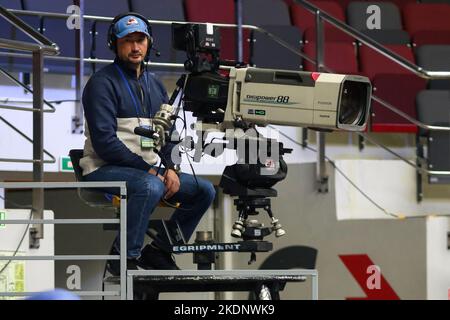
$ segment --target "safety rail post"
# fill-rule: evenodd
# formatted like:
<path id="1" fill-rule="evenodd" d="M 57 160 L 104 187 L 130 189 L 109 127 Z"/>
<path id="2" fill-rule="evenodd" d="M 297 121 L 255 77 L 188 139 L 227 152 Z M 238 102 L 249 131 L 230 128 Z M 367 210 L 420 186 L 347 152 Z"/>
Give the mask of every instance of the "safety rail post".
<path id="1" fill-rule="evenodd" d="M 43 139 L 43 55 L 41 50 L 35 50 L 33 54 L 33 108 L 40 110 L 33 113 L 33 182 L 42 182 L 44 177 L 44 170 Z M 33 218 L 43 219 L 44 201 L 44 189 L 38 188 L 33 189 L 32 199 Z M 39 239 L 42 239 L 44 235 L 42 223 L 30 228 L 31 239 L 30 246 L 32 248 L 39 248 Z"/>
<path id="2" fill-rule="evenodd" d="M 75 55 L 80 59 L 76 61 L 76 91 L 75 114 L 72 119 L 72 133 L 83 133 L 83 126 L 84 122 L 83 111 L 81 100 L 82 96 L 82 91 L 84 87 L 84 27 L 85 29 L 84 20 L 84 0 L 75 0 L 74 4 L 78 5 L 80 14 L 79 21 L 79 28 L 77 25 L 76 32 Z"/>
<path id="3" fill-rule="evenodd" d="M 236 38 L 236 42 L 237 46 L 236 47 L 237 59 L 239 63 L 243 62 L 243 34 L 242 23 L 243 15 L 242 0 L 234 0 L 235 2 L 235 9 L 236 7 L 235 18 L 237 27 L 236 30 L 237 37 Z"/>
<path id="4" fill-rule="evenodd" d="M 316 136 L 318 148 L 317 156 L 316 169 L 316 178 L 318 191 L 321 193 L 325 193 L 328 192 L 328 176 L 326 171 L 325 154 L 326 134 L 322 131 L 317 131 Z M 315 13 L 316 27 L 316 72 L 322 72 L 324 68 L 324 21 L 321 16 L 321 11 L 317 10 Z"/>
<path id="5" fill-rule="evenodd" d="M 24 32 L 33 39 L 37 43 L 29 43 L 21 41 L 15 41 L 6 39 L 2 39 L 1 47 L 23 50 L 32 52 L 33 80 L 33 176 L 33 182 L 39 182 L 43 181 L 44 160 L 43 151 L 43 69 L 43 54 L 59 54 L 59 50 L 58 46 L 42 35 L 12 13 L 0 6 L 0 15 L 13 25 Z M 44 201 L 44 189 L 33 189 L 32 201 L 33 217 L 42 219 L 43 215 Z M 32 237 L 31 248 L 39 248 L 39 239 L 43 239 L 43 228 L 41 224 L 30 228 L 30 233 Z"/>

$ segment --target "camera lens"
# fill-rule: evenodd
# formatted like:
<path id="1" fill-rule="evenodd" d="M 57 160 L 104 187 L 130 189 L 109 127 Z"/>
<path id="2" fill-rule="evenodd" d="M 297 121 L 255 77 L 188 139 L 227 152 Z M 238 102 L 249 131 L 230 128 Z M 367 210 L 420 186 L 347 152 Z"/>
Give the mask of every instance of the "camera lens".
<path id="1" fill-rule="evenodd" d="M 365 114 L 367 99 L 367 85 L 368 84 L 354 81 L 345 81 L 343 85 L 341 96 L 341 102 L 339 110 L 339 123 L 349 125 L 359 125 L 363 123 L 365 118 Z"/>

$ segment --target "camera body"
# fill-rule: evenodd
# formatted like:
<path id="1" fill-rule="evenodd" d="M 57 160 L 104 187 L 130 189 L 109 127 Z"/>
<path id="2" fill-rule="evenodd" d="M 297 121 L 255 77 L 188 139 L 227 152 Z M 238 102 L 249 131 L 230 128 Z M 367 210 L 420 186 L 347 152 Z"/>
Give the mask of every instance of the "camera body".
<path id="1" fill-rule="evenodd" d="M 187 57 L 184 68 L 189 71 L 184 90 L 184 108 L 204 123 L 217 125 L 219 130 L 237 127 L 243 122 L 264 126 L 268 124 L 304 127 L 315 129 L 355 131 L 364 131 L 368 121 L 372 89 L 369 79 L 363 76 L 255 68 L 249 67 L 231 67 L 228 75 L 219 73 L 219 66 L 223 63 L 219 60 L 220 46 L 220 38 L 217 28 L 207 24 L 172 24 L 173 44 L 175 49 L 186 51 Z"/>
<path id="2" fill-rule="evenodd" d="M 221 128 L 225 129 L 234 127 L 236 121 L 243 121 L 261 126 L 269 124 L 327 129 L 334 130 L 361 131 L 365 130 L 369 114 L 371 91 L 371 85 L 367 77 L 324 73 L 317 73 L 264 69 L 252 68 L 245 68 L 237 69 L 233 68 L 230 72 L 230 78 L 227 104 Z"/>
<path id="3" fill-rule="evenodd" d="M 194 128 L 200 135 L 196 143 L 194 161 L 199 161 L 203 154 L 217 156 L 221 152 L 207 153 L 209 146 L 219 146 L 236 149 L 239 160 L 236 164 L 226 167 L 219 184 L 225 194 L 238 197 L 234 202 L 239 215 L 232 228 L 231 236 L 248 241 L 262 241 L 265 236 L 274 233 L 277 238 L 286 234 L 281 224 L 272 212 L 270 199 L 278 195 L 273 186 L 287 177 L 287 166 L 282 156 L 293 151 L 283 147 L 283 143 L 261 136 L 256 127 L 270 124 L 303 127 L 322 130 L 362 131 L 366 129 L 369 115 L 372 88 L 369 79 L 361 76 L 242 67 L 235 63 L 227 71 L 219 70 L 220 66 L 231 65 L 220 60 L 220 38 L 217 28 L 209 24 L 172 24 L 173 40 L 173 48 L 187 52 L 187 59 L 184 65 L 187 72 L 183 88 L 183 102 L 184 110 L 193 112 L 193 116 L 198 118 Z M 270 219 L 270 227 L 265 227 L 249 217 L 259 214 L 259 211 L 265 211 Z M 226 132 L 222 142 L 205 143 L 208 133 L 217 131 Z M 250 262 L 255 261 L 253 251 Z"/>

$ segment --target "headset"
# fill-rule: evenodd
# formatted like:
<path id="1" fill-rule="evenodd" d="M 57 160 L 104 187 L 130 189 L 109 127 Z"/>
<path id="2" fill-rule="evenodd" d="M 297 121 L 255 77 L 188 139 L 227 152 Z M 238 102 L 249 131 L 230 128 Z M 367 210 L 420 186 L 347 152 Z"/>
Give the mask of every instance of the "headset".
<path id="1" fill-rule="evenodd" d="M 114 18 L 109 27 L 107 37 L 107 44 L 110 49 L 111 50 L 115 53 L 117 54 L 117 45 L 116 47 L 117 40 L 116 36 L 114 34 L 114 29 L 115 25 L 118 21 L 124 17 L 129 15 L 134 16 L 142 20 L 146 23 L 147 29 L 150 36 L 148 40 L 148 46 L 147 51 L 144 58 L 144 61 L 148 61 L 149 59 L 150 52 L 152 48 L 154 42 L 152 32 L 152 28 L 146 17 L 137 13 L 131 12 L 127 12 L 129 13 L 124 13 L 119 15 Z"/>

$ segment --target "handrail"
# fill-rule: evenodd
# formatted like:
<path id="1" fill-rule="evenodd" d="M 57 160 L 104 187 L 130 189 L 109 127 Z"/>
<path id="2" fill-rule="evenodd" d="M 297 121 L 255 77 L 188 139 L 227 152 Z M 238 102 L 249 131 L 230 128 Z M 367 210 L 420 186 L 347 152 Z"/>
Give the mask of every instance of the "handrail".
<path id="1" fill-rule="evenodd" d="M 251 30 L 255 30 L 266 35 L 276 42 L 290 51 L 295 54 L 303 58 L 311 63 L 315 64 L 315 61 L 299 50 L 288 43 L 269 32 L 264 29 L 257 26 L 249 25 L 242 25 L 242 29 L 243 28 Z M 67 14 L 53 13 L 38 11 L 29 11 L 12 9 L 8 9 L 10 12 L 24 15 L 35 16 L 49 17 L 60 18 L 67 18 L 72 17 L 77 15 Z M 205 22 L 193 22 L 170 20 L 156 20 L 148 19 L 149 23 L 157 25 L 171 25 L 172 23 L 185 24 L 195 23 L 196 24 L 205 24 Z M 110 17 L 89 15 L 83 15 L 83 19 L 87 20 L 91 20 L 105 22 L 110 22 L 114 19 Z M 232 28 L 236 28 L 239 26 L 237 24 L 215 23 L 210 23 L 213 25 L 219 27 Z"/>
<path id="2" fill-rule="evenodd" d="M 383 143 L 378 142 L 371 138 L 366 134 L 359 132 L 357 132 L 357 134 L 367 140 L 371 143 L 379 147 L 398 158 L 410 166 L 414 168 L 418 172 L 419 172 L 431 175 L 444 176 L 450 176 L 450 171 L 445 171 L 429 170 L 422 167 L 416 165 L 406 158 L 402 156 L 398 153 L 390 149 L 382 144 Z M 421 160 L 423 158 L 417 157 Z"/>
<path id="3" fill-rule="evenodd" d="M 119 218 L 109 219 L 46 219 L 43 217 L 39 219 L 34 218 L 22 219 L 1 220 L 3 224 L 22 224 L 27 225 L 36 224 L 42 226 L 45 224 L 62 224 L 69 225 L 98 224 L 106 222 L 119 225 L 120 253 L 116 255 L 50 255 L 44 256 L 31 254 L 18 256 L 14 254 L 0 257 L 2 261 L 8 260 L 12 261 L 17 260 L 25 261 L 29 260 L 72 261 L 82 261 L 105 260 L 113 259 L 119 261 L 120 267 L 120 274 L 119 291 L 110 292 L 106 291 L 73 291 L 81 295 L 96 295 L 103 296 L 116 295 L 120 296 L 123 301 L 127 296 L 126 258 L 127 246 L 127 227 L 126 229 L 127 213 L 126 205 L 127 203 L 127 189 L 125 181 L 117 181 L 113 182 L 109 181 L 87 182 L 0 182 L 0 188 L 9 189 L 32 189 L 33 191 L 39 189 L 50 189 L 93 188 L 102 188 L 109 187 L 119 189 L 120 199 L 120 211 Z M 17 295 L 17 293 L 0 292 L 0 296 L 10 296 Z M 18 293 L 22 295 L 32 294 L 31 293 Z"/>
<path id="4" fill-rule="evenodd" d="M 18 80 L 8 72 L 1 67 L 0 68 L 0 73 L 2 73 L 9 79 L 16 84 L 20 86 L 25 90 L 30 93 L 33 94 L 34 91 L 24 84 Z M 41 111 L 38 109 L 34 109 L 24 108 L 9 106 L 10 107 L 4 106 L 0 106 L 0 108 L 14 109 L 18 110 L 29 111 Z M 49 106 L 50 110 L 43 110 L 43 112 L 45 112 L 54 113 L 56 110 L 54 106 L 50 103 L 47 100 L 43 99 L 43 103 Z"/>
<path id="5" fill-rule="evenodd" d="M 378 42 L 359 31 L 335 18 L 324 11 L 304 0 L 294 0 L 313 13 L 318 13 L 324 20 L 333 25 L 342 31 L 354 37 L 358 40 L 367 45 L 408 70 L 423 78 L 431 80 L 442 79 L 450 79 L 450 71 L 430 71 L 418 66 L 392 51 L 386 48 Z M 253 25 L 242 25 L 242 28 L 258 31 L 268 36 L 287 49 L 313 63 L 315 63 L 315 61 L 291 46 L 287 43 L 264 29 Z M 72 17 L 73 15 L 68 14 L 50 13 L 38 11 L 30 11 L 10 9 L 8 11 L 25 15 L 64 18 Z M 204 24 L 204 22 L 194 22 L 163 20 L 155 20 L 149 19 L 149 23 L 160 25 L 169 25 L 173 23 L 187 24 L 192 23 Z M 83 15 L 83 19 L 107 22 L 113 21 L 113 18 L 101 16 L 87 15 Z M 211 23 L 215 26 L 230 28 L 236 28 L 238 24 Z"/>
<path id="6" fill-rule="evenodd" d="M 184 68 L 184 64 L 180 63 L 170 63 L 150 62 L 146 62 L 150 66 L 155 66 L 175 68 Z M 27 58 L 31 58 L 31 55 L 27 53 L 23 53 L 5 52 L 0 51 L 0 56 L 14 57 Z M 114 60 L 110 59 L 87 58 L 84 58 L 83 61 L 88 63 L 92 63 L 107 64 L 114 62 Z M 45 59 L 57 60 L 64 61 L 80 61 L 80 58 L 76 57 L 58 56 L 46 56 Z"/>
<path id="7" fill-rule="evenodd" d="M 321 18 L 347 34 L 354 37 L 371 48 L 408 70 L 423 78 L 431 80 L 444 79 L 450 79 L 450 71 L 433 71 L 427 70 L 411 62 L 394 52 L 386 48 L 378 42 L 374 40 L 358 30 L 331 16 L 317 7 L 305 0 L 295 0 L 294 2 L 300 4 L 313 13 L 320 15 Z"/>
<path id="8" fill-rule="evenodd" d="M 414 64 L 393 52 L 364 34 L 329 15 L 317 7 L 304 0 L 297 0 L 301 5 L 310 6 L 306 8 L 321 17 L 320 18 L 325 20 L 336 26 L 341 30 L 379 52 L 394 62 L 399 64 L 410 71 L 424 78 L 433 80 L 434 79 L 450 79 L 450 71 L 428 71 Z M 407 114 L 386 101 L 372 94 L 372 99 L 411 123 L 423 129 L 433 131 L 450 131 L 450 126 L 439 126 L 426 124 L 413 118 Z M 326 66 L 325 66 L 320 66 L 328 72 L 335 72 Z"/>
<path id="9" fill-rule="evenodd" d="M 351 27 L 331 16 L 317 7 L 304 0 L 297 0 L 296 2 L 315 14 L 319 14 L 321 18 L 348 34 L 377 51 L 396 63 L 419 76 L 426 79 L 450 79 L 450 72 L 444 71 L 430 71 L 416 65 L 395 53 L 361 32 Z M 450 127 L 436 126 L 423 123 L 413 118 L 380 98 L 373 96 L 373 100 L 378 102 L 385 107 L 414 124 L 424 129 L 436 131 L 450 131 Z M 242 25 L 242 28 L 256 31 L 264 34 L 293 53 L 303 58 L 311 63 L 316 64 L 316 61 L 281 39 L 264 29 L 257 26 L 249 25 Z M 25 15 L 64 18 L 72 17 L 73 15 L 69 14 L 51 13 L 39 11 L 29 11 L 8 9 L 8 11 Z M 183 24 L 194 23 L 205 24 L 202 22 L 195 22 L 160 20 L 154 20 L 148 19 L 150 23 L 162 25 L 169 25 L 173 23 L 178 23 Z M 110 22 L 113 18 L 101 16 L 87 15 L 83 15 L 83 19 L 98 21 Z M 176 68 L 182 68 L 184 64 L 170 63 L 161 63 L 149 62 L 148 64 L 152 66 L 156 66 Z M 112 60 L 104 59 L 84 58 L 84 62 L 107 64 L 112 62 Z M 236 24 L 213 23 L 214 26 L 229 28 L 237 28 Z M 81 60 L 77 58 L 65 57 L 47 57 L 51 59 L 74 61 Z M 0 52 L 0 55 L 27 57 L 27 55 L 12 54 Z M 324 66 L 323 65 L 327 72 L 334 72 Z"/>
<path id="10" fill-rule="evenodd" d="M 32 52 L 33 91 L 33 109 L 38 110 L 33 112 L 33 141 L 20 131 L 14 128 L 17 132 L 33 143 L 33 155 L 32 159 L 33 175 L 33 181 L 43 181 L 44 175 L 44 157 L 43 134 L 44 107 L 43 88 L 43 60 L 45 55 L 58 55 L 60 51 L 58 46 L 47 38 L 35 30 L 14 14 L 10 12 L 2 6 L 0 6 L 0 16 L 4 18 L 12 25 L 22 31 L 37 43 L 31 43 L 7 39 L 0 39 L 0 48 L 2 48 Z M 42 218 L 44 209 L 44 189 L 34 189 L 32 196 L 32 211 L 35 218 Z M 38 241 L 43 238 L 43 225 L 34 225 L 31 229 L 30 233 L 34 246 L 38 246 Z M 4 161 L 25 162 L 30 160 L 20 159 L 1 159 Z M 5 73 L 10 79 L 14 79 L 11 75 Z M 8 124 L 5 118 L 1 120 Z"/>
<path id="11" fill-rule="evenodd" d="M 39 44 L 31 44 L 21 41 L 16 41 L 5 39 L 0 39 L 0 47 L 15 49 L 13 48 L 16 47 L 22 50 L 31 51 L 42 50 L 43 54 L 55 55 L 59 54 L 59 47 L 54 43 L 31 27 L 22 20 L 1 6 L 0 7 L 0 16 L 3 16 L 6 20 L 19 29 L 28 35 Z"/>
<path id="12" fill-rule="evenodd" d="M 38 44 L 21 41 L 0 38 L 0 48 L 17 50 L 24 51 L 32 52 L 33 51 L 41 51 L 45 54 L 56 54 L 55 48 L 51 46 L 49 46 Z"/>
<path id="13" fill-rule="evenodd" d="M 47 155 L 52 159 L 50 160 L 44 160 L 42 161 L 38 159 L 16 159 L 4 158 L 0 158 L 0 162 L 10 162 L 31 163 L 39 163 L 39 162 L 52 164 L 56 162 L 56 158 L 45 149 L 43 147 L 43 153 Z M 28 141 L 33 144 L 33 140 L 4 118 L 0 115 L 0 121 L 4 122 L 4 123 Z"/>

